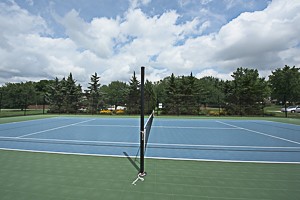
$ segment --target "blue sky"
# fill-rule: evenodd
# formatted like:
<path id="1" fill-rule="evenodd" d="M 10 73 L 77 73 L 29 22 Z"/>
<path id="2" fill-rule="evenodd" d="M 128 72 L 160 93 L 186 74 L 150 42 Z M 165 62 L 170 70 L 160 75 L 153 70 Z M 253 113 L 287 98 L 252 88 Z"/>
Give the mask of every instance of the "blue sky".
<path id="1" fill-rule="evenodd" d="M 151 0 L 13 0 L 1 0 L 0 5 L 0 84 L 33 80 L 60 78 L 66 76 L 71 72 L 77 81 L 84 85 L 89 81 L 89 77 L 96 72 L 100 75 L 102 84 L 106 84 L 113 80 L 128 81 L 135 70 L 139 72 L 140 65 L 146 66 L 147 78 L 152 81 L 156 81 L 173 73 L 177 75 L 184 75 L 192 73 L 197 77 L 212 76 L 224 79 L 230 79 L 232 72 L 241 67 L 257 68 L 262 76 L 267 77 L 274 69 L 282 67 L 286 64 L 299 66 L 300 58 L 299 40 L 300 30 L 295 27 L 300 27 L 300 1 L 296 0 Z"/>

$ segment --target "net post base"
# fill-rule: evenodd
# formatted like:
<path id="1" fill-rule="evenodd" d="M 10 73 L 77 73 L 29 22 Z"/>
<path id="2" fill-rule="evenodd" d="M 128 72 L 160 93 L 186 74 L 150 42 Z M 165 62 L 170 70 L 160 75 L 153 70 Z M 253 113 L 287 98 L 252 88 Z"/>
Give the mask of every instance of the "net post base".
<path id="1" fill-rule="evenodd" d="M 142 178 L 146 176 L 148 174 L 145 172 L 141 172 L 137 175 Z"/>
<path id="2" fill-rule="evenodd" d="M 136 185 L 136 182 L 140 180 L 140 181 L 144 181 L 144 177 L 148 174 L 145 172 L 141 173 L 138 173 L 138 175 L 136 179 L 132 182 L 132 185 Z"/>

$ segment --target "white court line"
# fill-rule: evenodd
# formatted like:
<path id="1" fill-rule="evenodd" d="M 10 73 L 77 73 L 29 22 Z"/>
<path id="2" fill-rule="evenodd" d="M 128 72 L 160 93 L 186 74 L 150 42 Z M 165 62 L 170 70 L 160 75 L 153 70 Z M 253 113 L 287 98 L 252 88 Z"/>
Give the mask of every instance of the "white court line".
<path id="1" fill-rule="evenodd" d="M 163 146 L 167 146 L 190 147 L 201 147 L 218 148 L 241 148 L 258 149 L 300 149 L 300 147 L 291 147 L 269 146 L 244 146 L 238 145 L 240 146 L 230 145 L 200 145 L 194 144 L 196 145 L 188 144 L 173 144 L 155 143 L 148 143 L 148 145 L 159 146 L 157 147 Z M 148 147 L 151 148 L 151 147 L 152 146 Z"/>
<path id="2" fill-rule="evenodd" d="M 29 117 L 27 121 L 27 119 L 23 121 L 9 122 L 5 123 L 1 123 L 0 126 L 3 125 L 16 124 L 21 123 L 34 122 L 35 121 L 46 120 L 59 118 L 61 117 L 45 117 L 47 118 L 35 119 L 30 119 Z"/>
<path id="3" fill-rule="evenodd" d="M 68 143 L 70 143 L 70 145 L 75 144 L 84 144 L 82 143 L 89 144 L 109 144 L 128 145 L 139 145 L 139 143 L 127 142 L 120 142 L 104 141 L 100 141 L 82 140 L 70 140 L 56 139 L 52 139 L 34 138 L 29 138 L 11 137 L 0 137 L 0 140 L 3 139 L 9 140 L 15 142 L 21 141 L 36 142 L 54 142 L 55 145 L 55 142 Z"/>
<path id="4" fill-rule="evenodd" d="M 136 128 L 140 126 L 130 125 L 103 125 L 105 124 L 99 125 L 100 124 L 96 125 L 75 125 L 78 126 L 95 127 L 119 127 L 128 128 L 126 127 L 132 128 Z"/>
<path id="5" fill-rule="evenodd" d="M 249 129 L 237 126 L 223 122 L 219 121 L 216 121 L 216 122 L 227 125 L 233 127 L 244 130 L 255 133 L 266 136 L 274 138 L 285 141 L 296 144 L 300 145 L 300 142 L 298 142 L 291 140 L 280 137 L 275 136 L 267 134 L 262 132 L 256 131 Z"/>
<path id="6" fill-rule="evenodd" d="M 238 148 L 259 149 L 299 149 L 300 151 L 300 147 L 295 147 L 275 146 L 249 146 L 243 145 L 245 146 L 239 145 L 201 145 L 193 144 L 195 145 L 189 144 L 180 144 L 176 143 L 172 144 L 160 143 L 148 143 L 148 148 L 151 148 L 151 145 L 158 147 L 170 146 L 171 147 L 189 147 L 187 148 L 196 147 L 219 148 Z M 54 139 L 50 139 L 30 138 L 10 137 L 0 137 L 0 141 L 2 139 L 11 139 L 13 142 L 14 138 L 17 141 L 26 141 L 31 142 L 29 141 L 36 142 L 67 142 L 77 144 L 85 143 L 88 144 L 108 144 L 129 145 L 139 145 L 139 143 L 129 142 L 120 142 L 104 141 L 100 141 L 80 140 L 72 140 Z"/>
<path id="7" fill-rule="evenodd" d="M 206 129 L 217 130 L 221 129 L 219 130 L 235 129 L 236 129 L 236 128 L 216 127 L 189 127 L 173 126 L 151 126 L 157 128 L 173 129 Z"/>
<path id="8" fill-rule="evenodd" d="M 200 161 L 209 162 L 213 162 L 230 163 L 252 163 L 269 164 L 300 164 L 300 162 L 294 161 L 296 162 L 290 161 L 266 161 L 246 160 L 230 160 L 208 159 L 196 159 L 190 158 L 192 159 L 187 158 L 183 158 L 169 157 L 146 157 L 148 156 L 144 157 L 150 159 L 165 160 L 169 160 L 192 161 L 197 161 L 202 162 Z M 101 154 L 100 156 L 102 156 Z"/>
<path id="9" fill-rule="evenodd" d="M 164 160 L 168 160 L 195 161 L 215 162 L 228 163 L 255 163 L 274 164 L 300 164 L 300 162 L 294 161 L 296 162 L 290 161 L 259 161 L 251 160 L 247 161 L 239 160 L 227 160 L 207 159 L 192 159 L 186 158 L 166 157 L 151 157 L 145 156 L 145 158 L 150 159 Z M 79 153 L 65 152 L 53 151 L 33 150 L 20 149 L 6 148 L 1 148 L 0 146 L 0 150 L 11 151 L 23 152 L 40 153 L 54 154 L 63 155 L 75 155 L 86 156 L 105 157 L 112 157 L 123 158 L 128 157 L 123 155 L 103 154 L 97 154 Z M 134 156 L 129 156 L 132 157 Z"/>
<path id="10" fill-rule="evenodd" d="M 67 127 L 72 126 L 83 123 L 95 120 L 96 119 L 92 119 L 84 121 L 71 124 L 63 126 L 57 127 L 51 129 L 47 129 L 45 130 L 32 133 L 31 133 L 17 137 L 15 138 L 21 138 L 37 134 L 50 131 L 59 129 Z"/>
<path id="11" fill-rule="evenodd" d="M 238 128 L 230 128 L 222 127 L 224 128 L 214 127 L 189 127 L 173 126 L 151 126 L 151 128 L 157 128 L 174 129 L 204 129 L 221 130 L 226 130 L 231 129 L 229 130 L 236 129 Z M 132 128 L 130 127 L 136 128 L 141 126 L 129 125 L 106 125 L 102 124 L 100 125 L 77 125 L 80 126 L 97 127 L 123 127 L 127 128 L 125 127 L 129 127 Z"/>

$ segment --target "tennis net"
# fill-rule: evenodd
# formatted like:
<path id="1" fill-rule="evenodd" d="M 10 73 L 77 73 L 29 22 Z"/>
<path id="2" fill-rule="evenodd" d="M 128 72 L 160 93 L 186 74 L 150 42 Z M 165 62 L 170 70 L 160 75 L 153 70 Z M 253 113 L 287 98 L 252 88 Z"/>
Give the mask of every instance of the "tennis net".
<path id="1" fill-rule="evenodd" d="M 153 111 L 148 118 L 144 126 L 144 147 L 143 145 L 144 152 L 143 150 L 144 154 L 145 154 L 149 138 L 150 134 L 150 131 L 151 129 L 154 116 L 154 111 Z M 141 150 L 141 145 L 137 152 L 135 156 L 135 159 L 134 159 L 136 162 L 139 155 Z"/>
<path id="2" fill-rule="evenodd" d="M 150 132 L 152 125 L 152 124 L 154 117 L 154 110 L 150 115 L 146 122 L 146 124 L 144 126 L 144 133 L 145 141 L 144 146 L 145 152 L 147 147 L 149 136 L 150 136 Z"/>

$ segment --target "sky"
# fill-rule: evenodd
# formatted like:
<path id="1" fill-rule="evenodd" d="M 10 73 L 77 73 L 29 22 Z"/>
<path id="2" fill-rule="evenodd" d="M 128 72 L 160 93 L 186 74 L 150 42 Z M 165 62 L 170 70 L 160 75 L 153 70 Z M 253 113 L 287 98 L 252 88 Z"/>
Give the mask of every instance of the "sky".
<path id="1" fill-rule="evenodd" d="M 102 85 L 118 80 L 128 82 L 135 72 L 139 76 L 141 66 L 146 66 L 146 78 L 151 81 L 158 81 L 174 73 L 175 76 L 192 74 L 198 78 L 206 76 L 212 76 L 225 80 L 231 80 L 231 75 L 238 67 L 244 67 L 258 69 L 261 77 L 267 77 L 276 69 L 286 65 L 300 67 L 300 0 L 128 0 L 0 0 L 0 85 L 10 82 L 24 82 L 67 77 L 70 72 L 80 85 L 87 86 L 92 74 L 97 73 Z"/>

